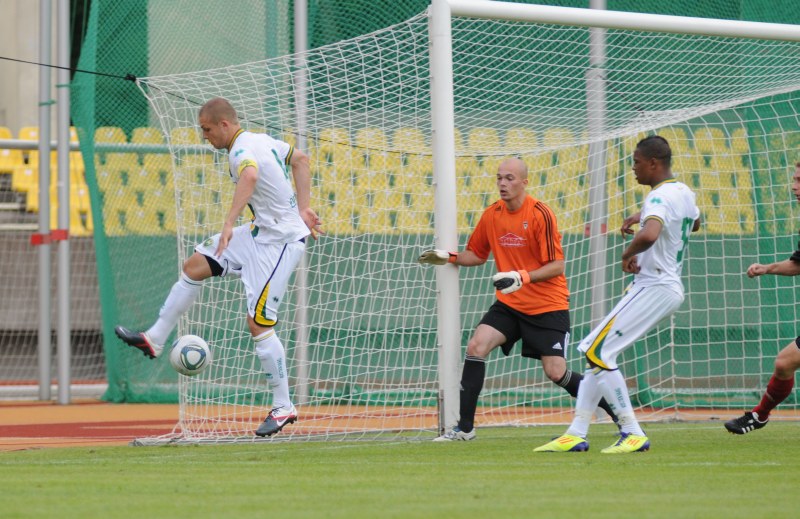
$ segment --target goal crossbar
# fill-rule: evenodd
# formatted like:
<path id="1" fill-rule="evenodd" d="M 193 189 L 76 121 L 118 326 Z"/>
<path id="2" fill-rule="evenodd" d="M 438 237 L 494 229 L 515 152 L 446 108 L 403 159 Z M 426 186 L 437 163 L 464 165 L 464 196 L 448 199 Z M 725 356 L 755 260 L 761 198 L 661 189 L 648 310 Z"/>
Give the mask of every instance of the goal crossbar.
<path id="1" fill-rule="evenodd" d="M 594 27 L 610 29 L 632 30 L 726 37 L 777 40 L 800 42 L 800 26 L 796 25 L 665 15 L 579 8 L 524 4 L 486 0 L 433 0 L 447 4 L 452 16 L 514 21 L 534 22 L 582 27 Z"/>

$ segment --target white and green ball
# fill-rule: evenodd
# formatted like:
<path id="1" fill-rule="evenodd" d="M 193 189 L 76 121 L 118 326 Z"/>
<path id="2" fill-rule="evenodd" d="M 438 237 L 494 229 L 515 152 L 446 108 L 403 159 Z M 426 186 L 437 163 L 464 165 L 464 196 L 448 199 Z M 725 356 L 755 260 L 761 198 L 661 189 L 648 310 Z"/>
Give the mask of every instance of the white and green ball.
<path id="1" fill-rule="evenodd" d="M 194 376 L 200 373 L 210 365 L 212 358 L 211 351 L 206 341 L 200 337 L 195 335 L 184 335 L 176 340 L 173 345 L 170 354 L 170 362 L 173 368 L 178 372 L 187 376 Z"/>

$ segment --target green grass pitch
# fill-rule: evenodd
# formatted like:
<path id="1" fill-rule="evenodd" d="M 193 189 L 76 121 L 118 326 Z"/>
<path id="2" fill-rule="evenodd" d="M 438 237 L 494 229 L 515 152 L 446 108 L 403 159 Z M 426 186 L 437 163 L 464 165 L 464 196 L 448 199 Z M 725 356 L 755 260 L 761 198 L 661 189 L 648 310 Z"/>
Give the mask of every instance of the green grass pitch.
<path id="1" fill-rule="evenodd" d="M 595 425 L 590 432 L 589 453 L 534 454 L 531 449 L 562 433 L 565 427 L 479 429 L 476 441 L 441 444 L 427 441 L 276 442 L 239 445 L 79 448 L 32 450 L 0 453 L 0 515 L 4 518 L 184 518 L 222 517 L 241 518 L 277 517 L 302 518 L 560 518 L 780 518 L 800 515 L 800 423 L 777 422 L 746 436 L 729 435 L 719 422 L 644 424 L 653 446 L 649 452 L 614 456 L 599 453 L 615 439 L 610 425 Z"/>

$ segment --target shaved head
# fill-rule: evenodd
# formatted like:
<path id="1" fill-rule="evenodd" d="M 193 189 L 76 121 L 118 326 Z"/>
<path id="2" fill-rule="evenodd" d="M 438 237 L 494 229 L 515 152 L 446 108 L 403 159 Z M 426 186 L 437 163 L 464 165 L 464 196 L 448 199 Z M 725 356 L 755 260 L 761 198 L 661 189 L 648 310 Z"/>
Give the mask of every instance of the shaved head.
<path id="1" fill-rule="evenodd" d="M 528 170 L 527 165 L 522 159 L 518 158 L 508 158 L 503 161 L 498 168 L 498 171 L 505 171 L 512 172 L 517 175 L 519 179 L 524 180 L 528 178 Z"/>
<path id="2" fill-rule="evenodd" d="M 216 124 L 223 120 L 233 124 L 238 124 L 239 120 L 236 111 L 230 103 L 230 102 L 223 98 L 218 97 L 210 100 L 202 106 L 199 113 L 199 117 L 205 118 L 208 122 Z"/>

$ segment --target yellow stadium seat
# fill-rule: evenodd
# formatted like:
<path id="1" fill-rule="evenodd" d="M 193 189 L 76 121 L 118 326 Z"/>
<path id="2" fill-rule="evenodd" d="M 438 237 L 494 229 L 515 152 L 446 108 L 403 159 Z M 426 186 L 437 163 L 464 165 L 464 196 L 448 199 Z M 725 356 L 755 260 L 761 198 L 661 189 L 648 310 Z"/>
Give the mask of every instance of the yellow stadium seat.
<path id="1" fill-rule="evenodd" d="M 152 127 L 137 127 L 132 130 L 130 143 L 139 144 L 163 144 L 165 141 L 163 133 L 158 128 Z M 184 129 L 188 132 L 189 129 Z"/>
<path id="2" fill-rule="evenodd" d="M 357 130 L 355 138 L 355 153 L 360 154 L 363 160 L 364 167 L 370 170 L 383 171 L 388 172 L 396 170 L 401 165 L 401 158 L 399 153 L 389 151 L 388 139 L 382 129 L 373 127 Z"/>
<path id="3" fill-rule="evenodd" d="M 127 143 L 127 136 L 122 128 L 114 126 L 102 126 L 97 128 L 96 128 L 94 136 L 95 143 L 101 142 L 104 143 Z"/>
<path id="4" fill-rule="evenodd" d="M 172 161 L 171 156 L 167 154 L 148 153 L 143 155 L 143 168 L 157 177 L 161 185 L 171 188 L 173 187 Z"/>
<path id="5" fill-rule="evenodd" d="M 666 139 L 669 144 L 673 154 L 673 156 L 683 152 L 689 153 L 691 150 L 691 146 L 689 138 L 687 135 L 686 130 L 680 127 L 666 127 L 668 128 L 663 128 L 657 131 L 656 134 Z"/>
<path id="6" fill-rule="evenodd" d="M 180 127 L 170 130 L 170 142 L 172 145 L 183 146 L 199 144 L 203 144 L 203 140 L 198 129 L 195 127 Z"/>
<path id="7" fill-rule="evenodd" d="M 152 189 L 157 187 L 161 187 L 160 176 L 155 172 L 150 171 L 142 167 L 141 167 L 129 173 L 127 186 L 133 189 L 142 190 Z"/>
<path id="8" fill-rule="evenodd" d="M 458 154 L 466 150 L 463 137 L 461 132 L 458 128 L 454 128 L 454 137 L 455 149 Z"/>
<path id="9" fill-rule="evenodd" d="M 371 170 L 358 172 L 355 178 L 357 187 L 373 191 L 390 189 L 390 176 L 388 172 L 381 170 Z"/>
<path id="10" fill-rule="evenodd" d="M 721 128 L 715 127 L 703 127 L 695 131 L 694 136 L 694 145 L 698 154 L 706 154 L 729 153 L 730 150 L 728 146 L 726 137 Z"/>
<path id="11" fill-rule="evenodd" d="M 38 187 L 38 181 L 39 177 L 38 172 L 38 165 L 33 167 L 25 165 L 19 166 L 12 172 L 12 190 L 22 193 L 26 192 L 33 186 Z"/>
<path id="12" fill-rule="evenodd" d="M 111 170 L 120 172 L 121 171 L 129 172 L 137 169 L 140 167 L 137 154 L 133 153 L 109 153 L 106 157 L 105 167 Z"/>
<path id="13" fill-rule="evenodd" d="M 730 137 L 730 148 L 732 153 L 742 155 L 748 154 L 750 150 L 747 131 L 743 126 L 732 130 Z"/>
<path id="14" fill-rule="evenodd" d="M 470 193 L 458 197 L 457 225 L 460 233 L 468 233 L 474 228 L 485 208 L 485 198 L 483 194 Z"/>
<path id="15" fill-rule="evenodd" d="M 24 166 L 24 161 L 22 151 L 14 149 L 0 149 L 0 174 L 13 174 L 13 172 L 16 168 Z"/>
<path id="16" fill-rule="evenodd" d="M 29 141 L 39 141 L 39 131 L 38 127 L 27 126 L 20 128 L 17 139 Z M 38 150 L 27 150 L 22 153 L 28 165 L 38 165 Z"/>
<path id="17" fill-rule="evenodd" d="M 480 127 L 473 127 L 468 134 L 467 149 L 477 155 L 484 155 L 494 153 L 498 153 L 501 149 L 500 139 L 498 133 L 494 128 Z"/>
<path id="18" fill-rule="evenodd" d="M 408 154 L 430 154 L 430 148 L 426 143 L 425 135 L 418 128 L 404 127 L 396 129 L 392 137 L 392 145 L 395 150 L 401 152 Z"/>
<path id="19" fill-rule="evenodd" d="M 566 146 L 574 143 L 574 136 L 571 131 L 565 128 L 559 128 L 555 127 L 545 130 L 543 137 L 543 146 L 547 148 L 554 148 Z"/>
<path id="20" fill-rule="evenodd" d="M 385 151 L 389 149 L 388 140 L 385 133 L 381 128 L 375 127 L 368 127 L 357 130 L 355 137 L 355 144 L 358 148 L 374 151 Z"/>
<path id="21" fill-rule="evenodd" d="M 527 153 L 536 150 L 539 146 L 537 133 L 532 129 L 521 127 L 508 129 L 505 135 L 505 147 L 508 152 L 512 154 L 518 154 Z"/>

